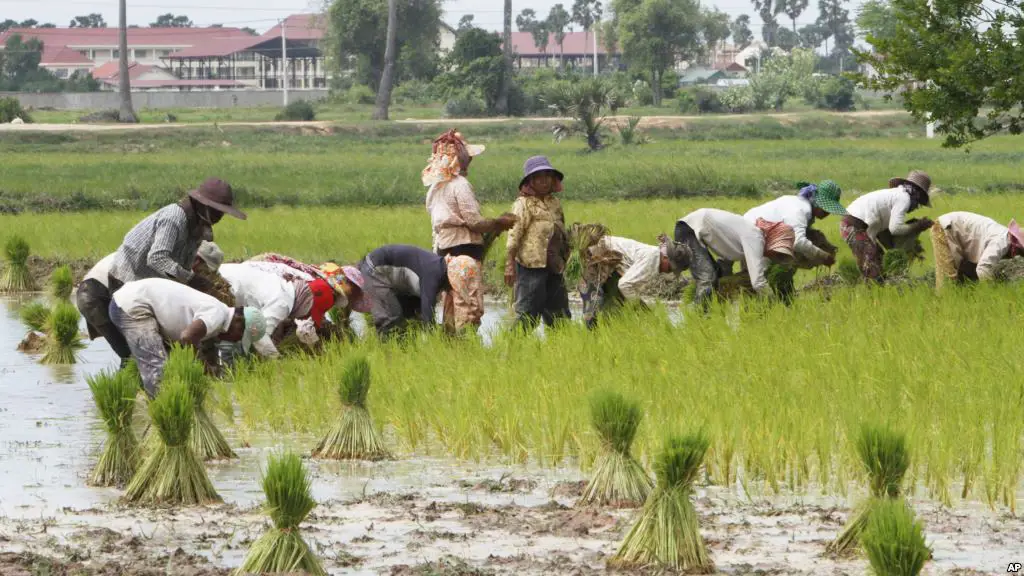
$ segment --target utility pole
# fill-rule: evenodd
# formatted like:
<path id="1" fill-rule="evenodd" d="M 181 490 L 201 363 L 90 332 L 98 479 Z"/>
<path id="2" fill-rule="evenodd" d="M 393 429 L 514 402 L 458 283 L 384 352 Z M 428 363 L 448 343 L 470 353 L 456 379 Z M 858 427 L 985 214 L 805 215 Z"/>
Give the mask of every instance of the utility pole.
<path id="1" fill-rule="evenodd" d="M 289 103 L 289 89 L 287 48 L 286 27 L 286 19 L 281 21 L 281 29 L 282 69 L 283 103 L 286 108 Z"/>
<path id="2" fill-rule="evenodd" d="M 599 28 L 598 24 L 601 23 L 595 19 L 594 25 L 592 23 L 593 33 L 593 55 L 594 57 L 593 68 L 595 78 L 599 74 L 598 39 L 598 32 Z"/>

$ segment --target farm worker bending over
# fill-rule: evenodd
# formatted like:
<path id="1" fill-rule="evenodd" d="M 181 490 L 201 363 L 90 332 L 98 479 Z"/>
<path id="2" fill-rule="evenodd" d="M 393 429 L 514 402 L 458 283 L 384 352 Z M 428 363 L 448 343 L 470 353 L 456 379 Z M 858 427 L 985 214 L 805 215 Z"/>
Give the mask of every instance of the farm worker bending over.
<path id="1" fill-rule="evenodd" d="M 243 220 L 247 217 L 233 206 L 233 194 L 231 186 L 219 179 L 211 178 L 202 183 L 198 189 L 190 191 L 187 196 L 177 203 L 166 206 L 147 217 L 129 231 L 119 249 L 111 270 L 110 289 L 113 294 L 125 283 L 148 278 L 171 279 L 206 292 L 209 288 L 203 278 L 194 276 L 192 269 L 200 244 L 204 240 L 213 240 L 212 228 L 226 213 Z"/>
<path id="2" fill-rule="evenodd" d="M 109 310 L 111 295 L 108 288 L 110 271 L 117 253 L 111 253 L 96 263 L 89 271 L 76 288 L 73 299 L 80 313 L 86 321 L 88 333 L 91 341 L 102 336 L 121 360 L 122 368 L 132 354 L 124 337 L 110 319 Z"/>
<path id="3" fill-rule="evenodd" d="M 433 141 L 432 154 L 422 174 L 422 184 L 427 187 L 426 208 L 431 217 L 433 249 L 439 256 L 468 256 L 472 261 L 466 261 L 462 272 L 465 278 L 464 290 L 446 290 L 443 299 L 443 317 L 447 331 L 459 331 L 468 326 L 478 325 L 483 314 L 482 264 L 485 251 L 484 233 L 488 235 L 490 240 L 513 226 L 516 217 L 507 213 L 495 219 L 483 218 L 471 184 L 466 177 L 471 160 L 484 152 L 485 146 L 467 144 L 461 134 L 452 128 Z"/>
<path id="4" fill-rule="evenodd" d="M 513 213 L 517 219 L 508 236 L 504 279 L 508 286 L 515 286 L 515 309 L 518 317 L 517 325 L 530 330 L 540 320 L 550 327 L 556 319 L 571 317 L 563 274 L 569 250 L 569 245 L 562 208 L 554 194 L 562 191 L 563 174 L 552 167 L 544 155 L 528 158 L 524 166 L 524 175 L 519 184 L 519 196 L 514 204 Z"/>
<path id="5" fill-rule="evenodd" d="M 206 287 L 201 291 L 216 298 L 223 303 L 231 307 L 236 305 L 235 297 L 229 282 L 221 275 L 220 271 L 224 258 L 224 254 L 217 244 L 204 240 L 200 244 L 192 269 L 193 277 L 203 279 L 199 283 Z"/>
<path id="6" fill-rule="evenodd" d="M 265 321 L 260 311 L 254 308 L 230 308 L 213 297 L 171 280 L 161 279 L 146 279 L 128 283 L 114 294 L 110 306 L 110 318 L 125 337 L 138 366 L 145 390 L 152 399 L 157 395 L 162 374 L 167 358 L 168 342 L 178 342 L 199 349 L 203 342 L 214 339 L 231 342 L 241 342 L 246 352 L 252 343 L 264 337 L 266 329 Z"/>
<path id="7" fill-rule="evenodd" d="M 1011 220 L 1007 227 L 988 217 L 968 212 L 952 212 L 940 216 L 931 229 L 931 237 L 934 249 L 937 289 L 941 288 L 945 281 L 992 280 L 996 262 L 1024 254 L 1024 235 L 1015 220 Z"/>
<path id="8" fill-rule="evenodd" d="M 720 271 L 711 253 L 728 261 L 742 261 L 749 277 L 752 289 L 759 295 L 765 294 L 768 286 L 765 274 L 771 261 L 786 263 L 792 260 L 795 235 L 792 228 L 787 224 L 759 219 L 753 224 L 739 215 L 722 210 L 708 208 L 692 212 L 677 222 L 675 230 L 675 243 L 670 246 L 666 244 L 668 258 L 683 269 L 689 268 L 696 283 L 695 303 L 706 306 L 713 291 L 717 288 Z"/>
<path id="9" fill-rule="evenodd" d="M 306 282 L 299 279 L 289 282 L 275 275 L 248 264 L 224 264 L 220 269 L 222 274 L 227 280 L 238 305 L 259 309 L 265 318 L 266 334 L 252 345 L 261 356 L 273 358 L 279 356 L 273 338 L 279 328 L 285 328 L 288 320 L 308 317 L 313 305 L 313 295 Z"/>
<path id="10" fill-rule="evenodd" d="M 817 185 L 809 184 L 802 187 L 798 195 L 786 195 L 751 209 L 744 214 L 744 218 L 751 223 L 756 223 L 759 218 L 771 222 L 782 222 L 790 226 L 794 233 L 794 265 L 798 268 L 813 268 L 819 266 L 832 266 L 835 262 L 836 247 L 830 244 L 823 234 L 811 228 L 816 220 L 825 218 L 830 215 L 845 216 L 847 212 L 840 202 L 841 189 L 833 180 L 826 180 Z"/>
<path id="11" fill-rule="evenodd" d="M 862 195 L 848 206 L 847 215 L 842 218 L 840 225 L 841 235 L 851 248 L 863 276 L 870 280 L 881 281 L 884 249 L 892 248 L 895 237 L 915 237 L 932 226 L 932 221 L 926 218 L 911 223 L 906 220 L 907 214 L 922 206 L 930 206 L 929 192 L 932 181 L 925 172 L 914 170 L 905 178 L 894 178 L 889 181 L 890 188 Z"/>
<path id="12" fill-rule="evenodd" d="M 660 274 L 676 271 L 668 257 L 667 248 L 645 244 L 628 238 L 605 235 L 584 251 L 584 273 L 580 288 L 580 293 L 584 306 L 584 319 L 589 328 L 596 325 L 598 312 L 621 304 L 626 300 L 638 300 L 643 289 Z"/>
<path id="13" fill-rule="evenodd" d="M 435 319 L 434 309 L 440 293 L 450 287 L 449 280 L 450 272 L 456 275 L 471 259 L 467 256 L 442 257 L 418 247 L 406 245 L 387 245 L 370 252 L 358 266 L 366 281 L 366 292 L 370 302 L 370 311 L 378 336 L 383 339 L 403 333 L 409 320 L 416 320 L 425 327 L 432 327 Z"/>

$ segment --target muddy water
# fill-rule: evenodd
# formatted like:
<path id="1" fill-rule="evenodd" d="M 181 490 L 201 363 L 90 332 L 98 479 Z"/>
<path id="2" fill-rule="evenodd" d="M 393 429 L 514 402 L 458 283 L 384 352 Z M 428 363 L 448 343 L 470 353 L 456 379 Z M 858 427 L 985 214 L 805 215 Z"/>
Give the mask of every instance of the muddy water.
<path id="1" fill-rule="evenodd" d="M 191 509 L 141 510 L 118 506 L 118 490 L 89 488 L 84 483 L 103 438 L 84 377 L 116 362 L 104 343 L 91 343 L 75 367 L 48 368 L 14 350 L 24 331 L 17 319 L 17 300 L 1 300 L 0 305 L 0 575 L 47 573 L 40 566 L 56 566 L 71 574 L 83 569 L 140 574 L 222 575 L 241 563 L 249 546 L 267 528 L 257 476 L 268 452 L 284 446 L 303 451 L 314 443 L 311 437 L 247 437 L 252 446 L 238 448 L 239 460 L 207 467 L 225 504 Z M 583 477 L 578 470 L 493 467 L 428 458 L 371 464 L 309 463 L 317 507 L 301 531 L 332 574 L 601 574 L 636 512 L 572 510 Z M 748 501 L 727 488 L 700 489 L 695 500 L 704 533 L 718 568 L 725 573 L 862 574 L 867 566 L 862 558 L 835 560 L 822 555 L 826 544 L 841 530 L 849 512 L 844 500 L 793 495 Z M 912 502 L 924 524 L 935 557 L 926 570 L 930 574 L 1003 573 L 1024 554 L 1024 521 L 967 503 L 949 511 L 925 500 Z M 497 326 L 505 308 L 496 305 L 488 310 L 489 326 Z M 239 441 L 230 427 L 224 428 L 230 442 L 238 447 Z"/>

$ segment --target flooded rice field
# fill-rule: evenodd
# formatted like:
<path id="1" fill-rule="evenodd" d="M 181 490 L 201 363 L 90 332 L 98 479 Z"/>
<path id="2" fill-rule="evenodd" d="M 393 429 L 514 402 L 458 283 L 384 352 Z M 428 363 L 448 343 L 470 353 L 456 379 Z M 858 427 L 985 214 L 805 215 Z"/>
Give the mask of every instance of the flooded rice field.
<path id="1" fill-rule="evenodd" d="M 300 449 L 314 444 L 310 437 L 252 437 L 242 447 L 231 426 L 221 423 L 240 459 L 207 466 L 224 505 L 156 510 L 121 507 L 118 490 L 89 488 L 85 481 L 104 438 L 84 376 L 115 364 L 115 358 L 103 342 L 90 344 L 74 367 L 49 367 L 15 350 L 25 331 L 17 317 L 18 299 L 0 300 L 0 576 L 58 574 L 227 574 L 241 563 L 249 545 L 262 534 L 269 521 L 261 509 L 260 468 L 270 452 L 281 447 Z M 386 462 L 341 464 L 307 461 L 313 476 L 313 494 L 319 504 L 300 530 L 332 574 L 602 574 L 636 511 L 578 510 L 572 507 L 586 479 L 579 470 L 496 466 L 435 459 L 415 459 Z M 695 503 L 717 569 L 728 574 L 864 574 L 868 568 L 864 558 L 835 559 L 824 555 L 825 546 L 842 528 L 850 509 L 845 499 L 790 495 L 767 499 L 747 497 L 727 487 L 700 488 Z M 1024 559 L 1024 521 L 973 503 L 945 509 L 931 500 L 913 500 L 935 555 L 924 571 L 929 574 L 1005 573 L 1009 564 Z M 486 326 L 497 327 L 503 310 L 491 308 Z"/>

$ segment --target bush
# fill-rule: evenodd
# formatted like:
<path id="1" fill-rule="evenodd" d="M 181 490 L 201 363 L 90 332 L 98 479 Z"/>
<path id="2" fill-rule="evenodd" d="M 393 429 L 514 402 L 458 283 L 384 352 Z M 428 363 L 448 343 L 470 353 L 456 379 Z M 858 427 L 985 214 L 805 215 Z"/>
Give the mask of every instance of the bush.
<path id="1" fill-rule="evenodd" d="M 854 109 L 855 105 L 855 85 L 853 81 L 844 77 L 833 77 L 823 80 L 819 85 L 817 102 L 815 104 L 817 108 L 838 111 L 849 111 Z"/>
<path id="2" fill-rule="evenodd" d="M 409 80 L 396 87 L 392 94 L 392 98 L 395 103 L 404 104 L 426 105 L 435 101 L 434 87 L 430 84 L 419 80 Z"/>
<path id="3" fill-rule="evenodd" d="M 367 105 L 372 105 L 376 103 L 376 94 L 368 87 L 364 85 L 354 85 L 345 93 L 345 98 L 350 104 Z"/>
<path id="4" fill-rule="evenodd" d="M 739 114 L 750 112 L 754 109 L 754 101 L 753 90 L 748 86 L 733 86 L 724 91 L 718 96 L 722 107 L 729 112 Z"/>
<path id="5" fill-rule="evenodd" d="M 695 89 L 693 94 L 697 104 L 698 113 L 719 113 L 723 111 L 723 107 L 721 101 L 717 92 L 704 88 Z"/>
<path id="6" fill-rule="evenodd" d="M 632 86 L 632 104 L 635 106 L 649 106 L 653 104 L 653 91 L 649 83 L 643 80 L 636 80 Z"/>
<path id="7" fill-rule="evenodd" d="M 661 78 L 662 94 L 664 98 L 674 98 L 680 90 L 679 82 L 680 80 L 679 76 L 675 71 L 671 70 L 664 73 Z"/>
<path id="8" fill-rule="evenodd" d="M 311 103 L 304 100 L 297 100 L 289 103 L 274 119 L 278 121 L 314 121 L 316 113 Z"/>
<path id="9" fill-rule="evenodd" d="M 676 100 L 678 112 L 682 114 L 692 114 L 697 112 L 698 110 L 697 102 L 693 92 L 686 90 L 681 90 L 677 95 Z"/>
<path id="10" fill-rule="evenodd" d="M 31 123 L 32 119 L 28 112 L 23 109 L 18 99 L 13 97 L 0 98 L 0 123 L 9 123 L 16 118 L 20 118 L 24 123 Z"/>
<path id="11" fill-rule="evenodd" d="M 452 97 L 445 103 L 442 112 L 443 118 L 474 118 L 485 117 L 487 114 L 485 103 L 477 97 L 469 93 L 463 93 Z"/>

